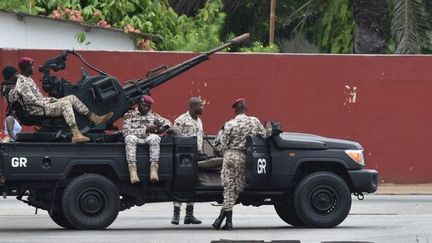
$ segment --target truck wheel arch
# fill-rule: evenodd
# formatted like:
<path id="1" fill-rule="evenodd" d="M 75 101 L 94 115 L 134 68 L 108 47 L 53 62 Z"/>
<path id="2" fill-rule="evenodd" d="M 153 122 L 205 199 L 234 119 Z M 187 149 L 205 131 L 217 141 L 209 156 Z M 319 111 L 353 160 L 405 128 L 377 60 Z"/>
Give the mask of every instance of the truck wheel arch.
<path id="1" fill-rule="evenodd" d="M 101 174 L 114 181 L 118 181 L 121 177 L 120 176 L 120 168 L 115 164 L 109 161 L 85 161 L 79 160 L 81 161 L 73 161 L 69 164 L 65 170 L 65 172 L 62 177 L 64 180 L 72 177 L 86 173 L 90 173 Z"/>
<path id="2" fill-rule="evenodd" d="M 334 173 L 340 176 L 347 184 L 351 189 L 353 185 L 349 176 L 347 172 L 348 167 L 344 161 L 336 158 L 327 159 L 307 158 L 296 161 L 294 172 L 294 180 L 293 182 L 297 184 L 303 177 L 311 173 L 319 171 L 325 171 Z"/>

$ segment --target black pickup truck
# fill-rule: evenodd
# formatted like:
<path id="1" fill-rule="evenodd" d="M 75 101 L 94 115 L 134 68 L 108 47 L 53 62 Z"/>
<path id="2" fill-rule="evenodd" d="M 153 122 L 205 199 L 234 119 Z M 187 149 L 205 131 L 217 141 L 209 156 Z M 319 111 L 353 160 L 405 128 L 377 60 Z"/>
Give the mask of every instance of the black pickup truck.
<path id="1" fill-rule="evenodd" d="M 189 202 L 223 202 L 220 175 L 220 169 L 200 165 L 199 160 L 202 156 L 197 153 L 196 138 L 166 135 L 162 138 L 159 173 L 160 183 L 149 183 L 149 160 L 148 147 L 141 145 L 137 149 L 138 168 L 141 184 L 130 184 L 124 145 L 121 141 L 113 143 L 92 143 L 82 144 L 39 142 L 21 142 L 0 144 L 0 190 L 4 195 L 17 195 L 17 199 L 37 208 L 47 210 L 51 218 L 61 227 L 75 229 L 102 229 L 108 227 L 116 218 L 119 212 L 145 203 L 174 201 Z M 327 138 L 310 134 L 273 132 L 271 138 L 249 137 L 247 141 L 247 186 L 238 199 L 238 203 L 255 206 L 274 205 L 276 212 L 283 221 L 294 226 L 325 227 L 334 227 L 341 223 L 349 213 L 351 205 L 351 193 L 362 199 L 364 192 L 372 193 L 377 190 L 378 171 L 364 169 L 363 148 L 357 142 Z"/>

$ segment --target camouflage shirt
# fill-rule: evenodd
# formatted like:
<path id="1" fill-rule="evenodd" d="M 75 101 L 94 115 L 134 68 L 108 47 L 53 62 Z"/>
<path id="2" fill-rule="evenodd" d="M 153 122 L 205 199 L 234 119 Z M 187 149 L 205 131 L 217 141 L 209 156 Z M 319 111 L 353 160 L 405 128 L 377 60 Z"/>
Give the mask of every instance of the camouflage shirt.
<path id="1" fill-rule="evenodd" d="M 187 112 L 181 115 L 175 120 L 174 125 L 174 126 L 179 128 L 180 131 L 183 136 L 196 136 L 197 138 L 197 146 L 198 152 L 203 153 L 203 138 L 204 134 L 203 127 L 201 119 L 197 116 L 197 120 L 193 119 L 188 110 Z"/>
<path id="2" fill-rule="evenodd" d="M 160 120 L 163 125 L 173 126 L 169 120 L 162 117 L 158 114 L 150 110 L 146 115 L 142 115 L 136 107 L 134 110 L 131 110 L 126 113 L 123 118 L 123 134 L 125 138 L 128 135 L 134 135 L 140 138 L 146 137 L 146 127 L 150 125 L 154 125 L 156 120 Z"/>
<path id="3" fill-rule="evenodd" d="M 267 132 L 263 126 L 260 122 L 256 117 L 248 116 L 244 114 L 239 114 L 233 119 L 229 121 L 225 124 L 222 136 L 221 141 L 222 150 L 225 151 L 229 149 L 245 150 L 246 137 L 253 135 L 261 135 L 267 137 Z"/>
<path id="4" fill-rule="evenodd" d="M 23 76 L 24 75 L 18 75 L 18 77 L 16 85 L 9 95 L 9 101 L 17 101 L 20 95 L 23 100 L 19 102 L 23 105 L 38 105 L 43 107 L 47 104 L 56 100 L 56 98 L 43 96 L 38 87 L 32 78 Z"/>

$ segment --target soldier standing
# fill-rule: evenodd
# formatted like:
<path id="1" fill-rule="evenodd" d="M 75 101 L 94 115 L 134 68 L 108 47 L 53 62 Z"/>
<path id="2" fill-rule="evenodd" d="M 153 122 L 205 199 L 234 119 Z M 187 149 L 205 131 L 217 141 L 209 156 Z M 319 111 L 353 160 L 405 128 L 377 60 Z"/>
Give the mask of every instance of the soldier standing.
<path id="1" fill-rule="evenodd" d="M 147 95 L 143 95 L 138 103 L 138 107 L 126 113 L 124 117 L 123 134 L 125 138 L 126 159 L 127 159 L 131 183 L 135 183 L 140 182 L 137 172 L 136 161 L 137 163 L 136 154 L 136 150 L 137 144 L 148 144 L 150 152 L 150 181 L 155 182 L 159 181 L 158 174 L 160 147 L 160 142 L 161 138 L 157 134 L 164 131 L 168 128 L 172 126 L 171 122 L 151 110 L 152 105 L 154 102 L 153 98 Z"/>
<path id="2" fill-rule="evenodd" d="M 189 103 L 189 110 L 185 113 L 181 115 L 176 119 L 174 123 L 174 127 L 178 129 L 181 135 L 186 136 L 197 136 L 197 147 L 198 153 L 203 153 L 203 137 L 204 135 L 202 122 L 199 117 L 203 112 L 203 101 L 198 97 L 191 97 Z M 194 203 L 188 202 L 186 206 L 186 214 L 184 220 L 184 224 L 201 224 L 201 221 L 194 217 L 193 213 L 194 207 Z M 180 214 L 181 202 L 173 202 L 174 205 L 173 216 L 171 223 L 178 225 L 180 220 Z"/>
<path id="3" fill-rule="evenodd" d="M 223 205 L 219 216 L 212 225 L 215 229 L 219 229 L 224 219 L 226 218 L 226 223 L 222 229 L 227 230 L 231 230 L 233 226 L 232 223 L 232 211 L 240 192 L 242 192 L 245 186 L 246 180 L 245 173 L 246 161 L 245 146 L 247 136 L 258 135 L 267 136 L 267 133 L 264 127 L 256 117 L 246 116 L 247 108 L 246 100 L 242 98 L 237 100 L 236 100 L 232 106 L 235 110 L 236 117 L 225 124 L 221 141 L 222 150 L 224 151 L 223 158 L 222 172 L 221 173 L 222 185 L 224 189 L 223 194 Z"/>
<path id="4" fill-rule="evenodd" d="M 8 96 L 11 97 L 11 101 L 18 101 L 22 106 L 26 106 L 26 109 L 30 115 L 57 117 L 63 116 L 68 126 L 70 127 L 72 135 L 72 142 L 75 143 L 86 142 L 90 140 L 89 138 L 82 135 L 78 129 L 75 118 L 74 109 L 81 114 L 85 115 L 96 125 L 107 122 L 112 117 L 113 113 L 111 112 L 101 116 L 97 115 L 92 112 L 74 95 L 70 95 L 59 99 L 43 96 L 36 84 L 30 76 L 33 74 L 33 59 L 26 57 L 21 57 L 18 65 L 22 75 L 18 75 L 18 79 L 15 87 Z"/>

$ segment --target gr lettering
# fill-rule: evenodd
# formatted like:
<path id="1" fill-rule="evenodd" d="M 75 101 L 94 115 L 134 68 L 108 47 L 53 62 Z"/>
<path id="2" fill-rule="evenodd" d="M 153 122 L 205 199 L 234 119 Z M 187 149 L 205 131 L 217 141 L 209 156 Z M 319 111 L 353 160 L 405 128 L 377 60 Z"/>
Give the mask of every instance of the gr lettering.
<path id="1" fill-rule="evenodd" d="M 12 167 L 27 167 L 27 158 L 23 157 L 12 157 L 11 162 Z"/>

